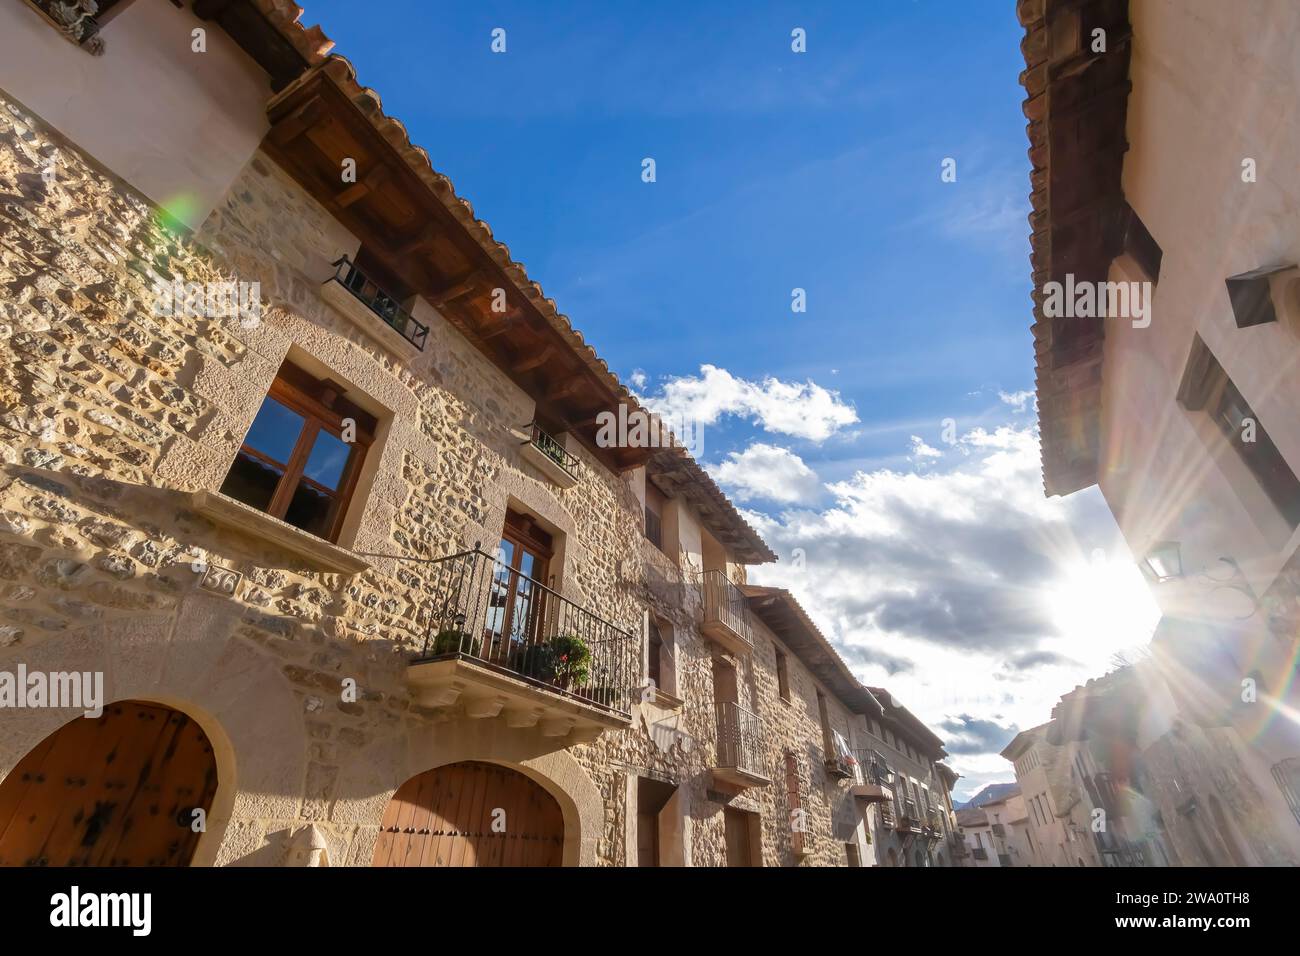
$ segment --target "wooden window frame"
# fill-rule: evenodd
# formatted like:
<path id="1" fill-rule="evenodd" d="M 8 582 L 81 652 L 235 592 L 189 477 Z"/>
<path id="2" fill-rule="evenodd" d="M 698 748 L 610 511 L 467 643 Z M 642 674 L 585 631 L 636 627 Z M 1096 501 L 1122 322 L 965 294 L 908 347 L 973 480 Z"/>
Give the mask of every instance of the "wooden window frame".
<path id="1" fill-rule="evenodd" d="M 326 533 L 318 537 L 335 544 L 353 499 L 361 470 L 373 443 L 377 422 L 373 417 L 342 397 L 342 387 L 330 381 L 319 381 L 297 367 L 286 363 L 277 374 L 265 395 L 302 417 L 304 422 L 287 462 L 282 462 L 247 444 L 247 433 L 239 452 L 258 461 L 284 470 L 263 513 L 283 521 L 298 488 L 303 484 L 336 502 L 336 508 Z M 303 475 L 319 433 L 323 430 L 341 439 L 345 418 L 355 423 L 355 439 L 337 489 L 331 490 Z"/>
<path id="2" fill-rule="evenodd" d="M 644 522 L 643 531 L 645 538 L 649 541 L 660 551 L 664 552 L 662 524 L 663 509 L 667 498 L 647 480 L 645 491 Z"/>
<path id="3" fill-rule="evenodd" d="M 511 638 L 517 635 L 527 642 L 532 643 L 545 616 L 550 592 L 545 590 L 529 596 L 527 612 L 529 619 L 518 632 L 514 626 L 520 576 L 529 577 L 544 588 L 550 588 L 548 577 L 555 550 L 553 537 L 538 526 L 533 518 L 525 513 L 508 510 L 501 534 L 501 540 L 510 542 L 514 547 L 510 562 L 504 566 L 509 570 L 504 583 L 507 590 L 500 636 L 501 646 L 497 652 L 507 656 L 511 648 Z M 534 557 L 534 574 L 524 574 L 521 569 L 523 555 L 526 550 Z"/>
<path id="4" fill-rule="evenodd" d="M 778 686 L 778 695 L 781 700 L 787 703 L 792 702 L 788 668 L 788 656 L 778 648 L 775 652 L 776 658 L 776 667 Z"/>
<path id="5" fill-rule="evenodd" d="M 648 622 L 647 635 L 647 650 L 646 673 L 647 679 L 653 683 L 656 689 L 662 689 L 663 663 L 662 657 L 664 644 L 661 630 L 656 621 L 652 616 Z"/>

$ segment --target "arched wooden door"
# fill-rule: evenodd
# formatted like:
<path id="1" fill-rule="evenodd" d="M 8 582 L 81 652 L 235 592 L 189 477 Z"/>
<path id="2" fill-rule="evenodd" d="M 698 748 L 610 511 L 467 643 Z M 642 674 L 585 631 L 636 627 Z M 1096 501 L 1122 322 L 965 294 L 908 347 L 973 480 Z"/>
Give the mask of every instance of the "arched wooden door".
<path id="1" fill-rule="evenodd" d="M 209 813 L 217 785 L 217 769 L 210 742 L 200 726 L 180 710 L 133 700 L 109 704 L 99 718 L 78 717 L 55 732 L 30 751 L 0 784 L 0 866 L 184 866 L 189 864 L 202 833 L 194 830 L 195 808 Z"/>
<path id="2" fill-rule="evenodd" d="M 562 812 L 556 800 L 534 781 L 519 772 L 494 764 L 470 761 L 443 766 L 411 778 L 399 788 L 386 809 L 373 860 L 373 866 L 488 867 L 499 866 L 561 866 L 563 861 L 564 827 Z"/>

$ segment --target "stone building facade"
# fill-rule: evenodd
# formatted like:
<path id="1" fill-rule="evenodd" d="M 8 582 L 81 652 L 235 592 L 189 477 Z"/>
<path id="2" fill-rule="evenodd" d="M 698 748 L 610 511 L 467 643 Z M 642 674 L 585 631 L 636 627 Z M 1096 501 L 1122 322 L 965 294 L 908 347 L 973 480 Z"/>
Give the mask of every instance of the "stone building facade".
<path id="1" fill-rule="evenodd" d="M 1300 136 L 1295 120 L 1279 118 L 1299 82 L 1292 43 L 1300 33 L 1300 10 L 1284 0 L 1239 7 L 1201 0 L 1175 4 L 1105 0 L 1020 0 L 1031 175 L 1034 342 L 1045 492 L 1060 496 L 1097 484 L 1162 612 L 1151 659 L 1137 669 L 1151 694 L 1128 696 L 1134 725 L 1116 730 L 1082 723 L 1106 740 L 1140 741 L 1148 775 L 1141 795 L 1128 766 L 1108 767 L 1121 791 L 1159 804 L 1171 854 L 1188 864 L 1294 863 L 1300 856 L 1300 725 L 1290 717 L 1300 705 L 1295 674 L 1300 625 L 1296 567 L 1300 550 L 1300 309 L 1300 232 L 1294 212 L 1300 171 L 1293 159 Z M 1067 286 L 1108 304 L 1104 310 L 1051 305 Z"/>
<path id="2" fill-rule="evenodd" d="M 293 5 L 271 0 L 173 5 L 137 0 L 101 27 L 91 51 L 56 31 L 35 3 L 0 9 L 0 673 L 103 675 L 102 716 L 80 717 L 80 706 L 17 706 L 0 721 L 0 814 L 29 821 L 0 840 L 0 862 L 361 865 L 876 865 L 896 831 L 878 816 L 893 794 L 858 763 L 875 727 L 900 728 L 926 752 L 914 774 L 951 814 L 941 743 L 885 695 L 864 689 L 787 591 L 748 586 L 745 567 L 775 557 L 681 446 L 595 440 L 591 409 L 641 411 L 633 398 L 352 72 Z M 320 157 L 339 147 L 360 158 L 357 178 L 319 176 Z M 935 813 L 905 843 L 940 844 L 952 821 Z M 283 459 L 267 451 L 285 415 L 297 417 Z M 415 225 L 404 238 L 387 227 L 404 216 Z"/>

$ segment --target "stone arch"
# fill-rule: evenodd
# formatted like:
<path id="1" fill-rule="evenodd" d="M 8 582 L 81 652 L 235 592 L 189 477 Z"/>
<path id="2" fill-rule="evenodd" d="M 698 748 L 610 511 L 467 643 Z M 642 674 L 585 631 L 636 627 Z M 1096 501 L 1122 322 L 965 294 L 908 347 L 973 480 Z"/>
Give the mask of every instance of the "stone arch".
<path id="1" fill-rule="evenodd" d="M 228 805 L 234 786 L 221 780 L 217 748 L 202 723 L 181 707 L 130 698 L 106 704 L 98 717 L 85 714 L 68 719 L 29 748 L 0 783 L 0 864 L 53 866 L 193 866 L 201 844 L 220 837 L 209 824 L 219 791 Z"/>
<path id="2" fill-rule="evenodd" d="M 261 819 L 293 819 L 301 802 L 308 748 L 303 705 L 272 656 L 232 636 L 240 618 L 222 606 L 228 603 L 196 591 L 169 613 L 130 615 L 59 633 L 25 649 L 22 657 L 29 671 L 87 671 L 103 673 L 103 700 L 148 702 L 178 710 L 194 720 L 207 736 L 217 763 L 218 786 L 204 832 L 191 860 L 191 866 L 228 865 L 256 851 L 263 831 L 246 825 Z M 9 773 L 25 753 L 80 712 L 50 709 L 13 711 L 0 721 L 0 774 Z M 236 797 L 241 791 L 258 795 L 235 822 Z M 0 669 L 13 669 L 13 654 L 0 656 Z"/>
<path id="3" fill-rule="evenodd" d="M 561 866 L 565 830 L 560 803 L 530 775 L 502 764 L 480 761 L 460 761 L 419 773 L 402 784 L 389 802 L 371 863 L 376 866 Z"/>
<path id="4" fill-rule="evenodd" d="M 476 761 L 497 764 L 528 776 L 558 803 L 564 824 L 563 866 L 595 866 L 596 848 L 605 823 L 605 805 L 600 791 L 580 763 L 568 751 L 551 749 L 555 744 L 533 732 L 507 728 L 500 721 L 467 719 L 454 724 L 429 725 L 411 736 L 405 760 L 393 768 L 376 790 L 360 781 L 349 781 L 349 785 L 373 794 L 368 800 L 373 826 L 358 834 L 358 838 L 377 840 L 383 812 L 401 784 L 420 773 L 454 763 Z M 351 855 L 354 860 L 369 860 L 374 849 L 358 843 Z M 363 765 L 357 772 L 367 772 Z"/>

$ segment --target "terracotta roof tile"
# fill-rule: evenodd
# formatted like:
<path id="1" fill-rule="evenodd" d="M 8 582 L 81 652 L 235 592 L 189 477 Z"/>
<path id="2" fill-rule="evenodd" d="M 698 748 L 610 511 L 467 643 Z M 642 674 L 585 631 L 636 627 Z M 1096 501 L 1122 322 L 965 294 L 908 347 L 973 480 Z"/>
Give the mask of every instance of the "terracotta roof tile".
<path id="1" fill-rule="evenodd" d="M 573 352 L 628 410 L 645 410 L 565 314 L 560 312 L 554 300 L 546 296 L 540 284 L 530 278 L 523 265 L 514 260 L 508 247 L 494 237 L 490 225 L 475 216 L 471 202 L 457 195 L 449 177 L 434 170 L 427 150 L 412 143 L 404 123 L 384 112 L 379 93 L 359 83 L 355 68 L 345 57 L 330 52 L 334 45 L 318 26 L 305 27 L 300 23 L 304 8 L 288 0 L 251 0 L 259 11 L 309 64 L 309 71 L 324 71 L 352 101 L 471 236 L 529 300 L 548 323 L 565 338 Z M 776 556 L 689 453 L 679 445 L 670 450 L 717 508 L 753 562 L 776 561 Z M 301 76 L 289 89 L 302 81 Z"/>

